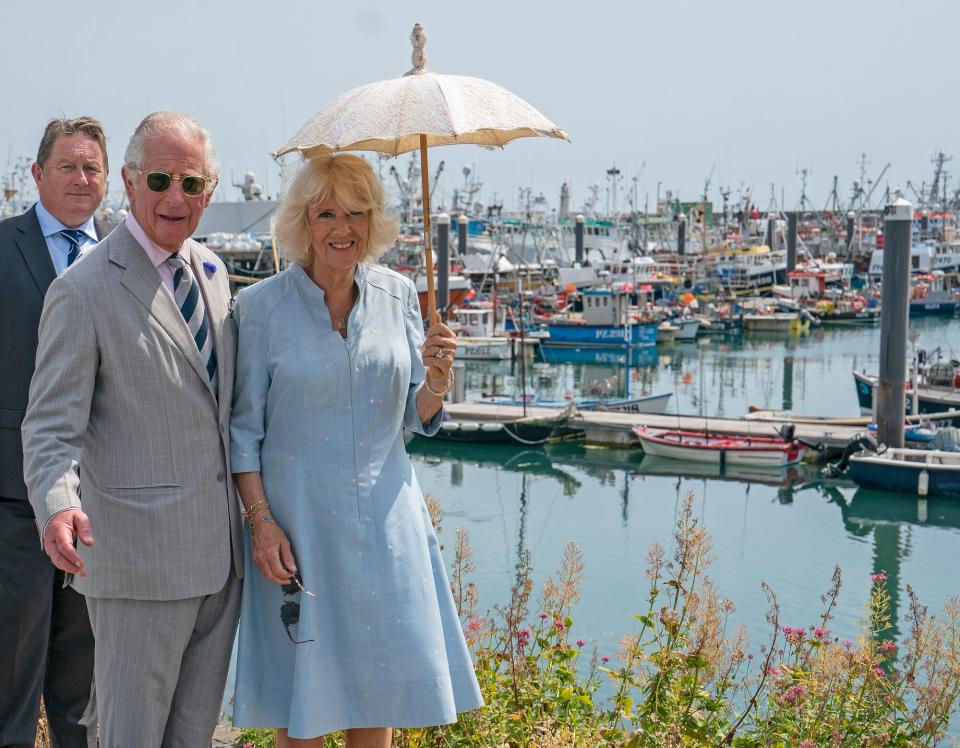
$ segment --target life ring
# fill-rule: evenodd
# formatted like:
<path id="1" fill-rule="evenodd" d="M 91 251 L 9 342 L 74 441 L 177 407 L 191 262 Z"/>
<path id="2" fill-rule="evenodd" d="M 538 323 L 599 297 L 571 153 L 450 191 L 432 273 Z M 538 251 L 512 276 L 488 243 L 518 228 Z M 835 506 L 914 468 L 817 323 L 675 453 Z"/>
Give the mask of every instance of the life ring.
<path id="1" fill-rule="evenodd" d="M 855 296 L 851 301 L 851 307 L 854 312 L 860 312 L 864 310 L 866 306 L 866 300 L 860 296 Z"/>

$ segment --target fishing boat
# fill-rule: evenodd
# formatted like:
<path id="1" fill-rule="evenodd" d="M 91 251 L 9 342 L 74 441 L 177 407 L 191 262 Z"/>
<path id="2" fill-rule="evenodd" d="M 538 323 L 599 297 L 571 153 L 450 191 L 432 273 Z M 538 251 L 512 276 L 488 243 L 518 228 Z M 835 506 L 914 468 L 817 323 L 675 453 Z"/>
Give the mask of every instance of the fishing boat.
<path id="1" fill-rule="evenodd" d="M 793 438 L 792 428 L 784 428 L 782 438 L 762 436 L 727 434 L 636 426 L 633 430 L 646 454 L 661 457 L 723 465 L 747 465 L 777 468 L 799 462 L 802 455 L 802 448 L 799 442 Z"/>
<path id="2" fill-rule="evenodd" d="M 742 249 L 730 248 L 708 254 L 706 258 L 707 264 L 713 267 L 711 277 L 728 290 L 736 295 L 770 289 L 776 284 L 783 281 L 786 270 L 786 256 L 783 250 L 772 251 L 766 244 Z"/>
<path id="3" fill-rule="evenodd" d="M 549 338 L 542 343 L 546 346 L 561 346 L 618 348 L 655 346 L 659 329 L 656 323 L 640 321 L 629 307 L 630 292 L 621 286 L 602 289 L 590 289 L 582 291 L 583 307 L 582 314 L 553 315 L 547 323 Z"/>
<path id="4" fill-rule="evenodd" d="M 916 399 L 916 413 L 933 416 L 960 409 L 960 390 L 957 386 L 960 382 L 960 369 L 951 362 L 938 362 L 926 366 L 922 365 L 915 393 L 911 382 L 904 383 L 906 405 L 907 411 L 912 410 L 914 397 Z M 880 377 L 863 371 L 853 371 L 858 401 L 862 412 L 872 412 Z M 960 422 L 954 419 L 955 424 Z"/>
<path id="5" fill-rule="evenodd" d="M 709 304 L 705 313 L 697 316 L 699 323 L 698 331 L 710 335 L 723 335 L 738 334 L 743 332 L 743 315 L 739 306 L 734 307 L 727 303 L 722 303 L 719 305 Z"/>
<path id="6" fill-rule="evenodd" d="M 958 302 L 958 296 L 954 289 L 950 288 L 947 283 L 947 278 L 941 270 L 934 270 L 929 273 L 913 276 L 911 286 L 909 304 L 909 315 L 914 316 L 936 314 L 951 315 L 955 313 Z"/>
<path id="7" fill-rule="evenodd" d="M 455 321 L 459 328 L 457 332 L 457 357 L 462 360 L 507 360 L 513 356 L 513 343 L 510 337 L 496 334 L 495 320 L 496 310 L 491 303 L 472 303 L 455 310 Z"/>
<path id="8" fill-rule="evenodd" d="M 744 329 L 749 332 L 784 332 L 794 335 L 801 334 L 809 331 L 810 325 L 810 318 L 806 312 L 789 312 L 759 311 L 755 313 L 744 314 L 742 318 Z"/>
<path id="9" fill-rule="evenodd" d="M 864 450 L 850 456 L 847 471 L 849 477 L 862 487 L 909 493 L 922 496 L 933 495 L 960 495 L 960 452 L 898 448 L 889 448 L 880 452 Z"/>
<path id="10" fill-rule="evenodd" d="M 866 298 L 850 289 L 854 265 L 849 263 L 827 262 L 816 264 L 812 262 L 800 269 L 787 273 L 789 286 L 774 286 L 772 294 L 779 299 L 787 299 L 810 311 L 823 323 L 871 323 L 879 321 L 881 312 L 877 298 Z"/>

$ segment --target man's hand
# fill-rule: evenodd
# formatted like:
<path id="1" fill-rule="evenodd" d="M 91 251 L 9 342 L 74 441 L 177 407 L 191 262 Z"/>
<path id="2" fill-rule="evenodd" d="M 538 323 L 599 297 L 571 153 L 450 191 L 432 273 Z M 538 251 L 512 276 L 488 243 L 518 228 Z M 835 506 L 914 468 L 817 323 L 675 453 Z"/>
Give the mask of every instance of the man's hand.
<path id="1" fill-rule="evenodd" d="M 89 547 L 94 545 L 94 541 L 91 526 L 87 515 L 78 509 L 71 509 L 59 513 L 50 519 L 44 531 L 43 546 L 46 553 L 57 568 L 69 573 L 83 577 L 87 576 L 83 561 L 74 546 L 74 538 L 79 538 L 80 542 Z"/>

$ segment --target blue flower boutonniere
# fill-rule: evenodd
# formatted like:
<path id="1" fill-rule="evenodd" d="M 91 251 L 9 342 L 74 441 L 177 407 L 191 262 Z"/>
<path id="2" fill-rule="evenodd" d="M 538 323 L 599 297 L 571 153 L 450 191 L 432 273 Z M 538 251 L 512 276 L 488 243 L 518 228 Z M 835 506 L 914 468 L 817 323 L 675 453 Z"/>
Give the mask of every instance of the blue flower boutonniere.
<path id="1" fill-rule="evenodd" d="M 208 261 L 203 261 L 202 264 L 203 268 L 207 271 L 208 274 L 212 276 L 216 273 L 217 269 L 216 265 L 212 262 Z"/>

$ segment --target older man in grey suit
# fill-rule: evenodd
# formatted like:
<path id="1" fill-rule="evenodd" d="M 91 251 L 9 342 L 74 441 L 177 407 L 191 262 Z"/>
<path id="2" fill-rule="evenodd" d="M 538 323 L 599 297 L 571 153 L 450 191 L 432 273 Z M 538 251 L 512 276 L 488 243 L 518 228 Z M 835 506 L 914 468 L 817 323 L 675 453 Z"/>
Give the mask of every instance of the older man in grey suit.
<path id="1" fill-rule="evenodd" d="M 239 505 L 230 479 L 229 418 L 235 351 L 235 329 L 228 313 L 229 290 L 226 268 L 215 254 L 190 239 L 217 183 L 217 166 L 208 134 L 187 115 L 160 112 L 143 119 L 126 149 L 123 178 L 132 211 L 124 223 L 50 286 L 41 318 L 37 364 L 23 428 L 26 482 L 46 551 L 56 566 L 74 575 L 73 586 L 86 597 L 96 642 L 95 667 L 101 747 L 208 746 L 218 717 L 238 615 L 242 566 Z"/>

